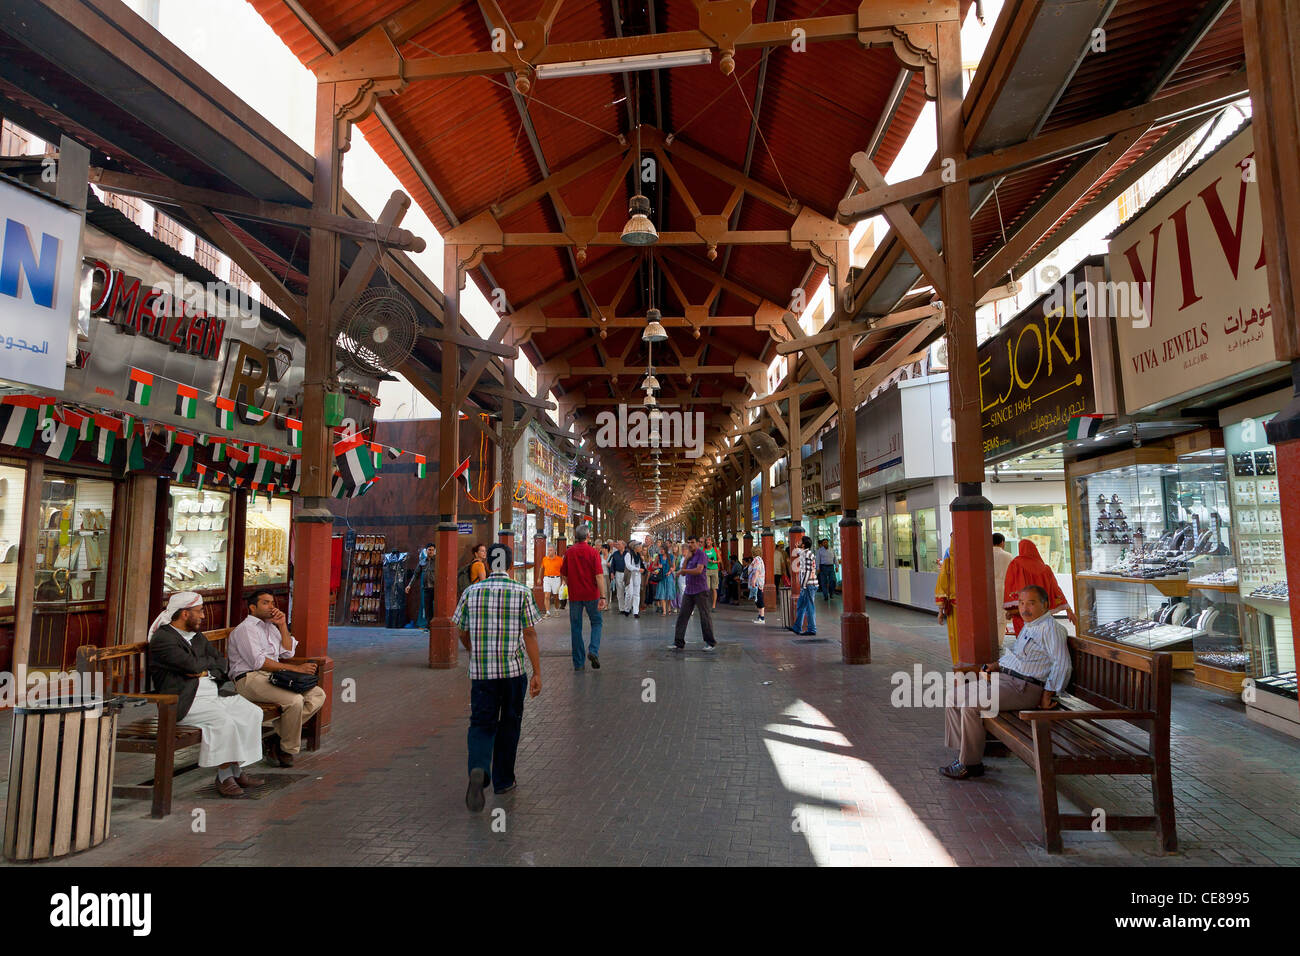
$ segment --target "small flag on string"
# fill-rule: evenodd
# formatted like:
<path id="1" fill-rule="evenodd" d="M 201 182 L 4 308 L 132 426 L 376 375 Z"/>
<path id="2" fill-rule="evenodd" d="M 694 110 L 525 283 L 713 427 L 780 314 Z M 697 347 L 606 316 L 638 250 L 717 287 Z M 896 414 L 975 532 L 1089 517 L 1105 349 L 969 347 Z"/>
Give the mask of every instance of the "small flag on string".
<path id="1" fill-rule="evenodd" d="M 88 441 L 93 439 L 95 431 L 94 419 L 91 415 L 70 409 L 64 409 L 63 414 L 63 421 L 72 429 L 76 431 L 78 441 Z"/>
<path id="2" fill-rule="evenodd" d="M 207 473 L 207 467 L 201 463 L 195 464 L 195 470 L 197 477 L 197 490 L 202 491 L 204 486 Z"/>
<path id="3" fill-rule="evenodd" d="M 122 427 L 122 423 L 112 417 L 104 415 L 95 415 L 94 419 L 97 426 L 97 433 L 95 441 L 95 457 L 99 462 L 107 464 L 111 462 L 119 431 Z"/>
<path id="4" fill-rule="evenodd" d="M 127 435 L 126 457 L 124 465 L 124 472 L 138 471 L 143 470 L 144 466 L 143 444 L 133 428 Z"/>
<path id="5" fill-rule="evenodd" d="M 382 469 L 383 463 L 383 446 L 377 443 L 370 443 L 369 447 L 373 457 L 374 470 L 377 472 Z"/>
<path id="6" fill-rule="evenodd" d="M 269 459 L 265 458 L 256 463 L 253 470 L 251 480 L 254 488 L 266 483 L 274 478 L 275 464 Z"/>
<path id="7" fill-rule="evenodd" d="M 131 367 L 129 371 L 129 377 L 127 391 L 127 400 L 142 406 L 148 406 L 151 400 L 154 377 L 150 373 Z"/>
<path id="8" fill-rule="evenodd" d="M 290 447 L 301 448 L 303 440 L 302 435 L 303 425 L 301 421 L 291 418 L 286 418 L 285 420 L 288 433 Z"/>
<path id="9" fill-rule="evenodd" d="M 226 455 L 229 460 L 230 467 L 233 474 L 239 474 L 249 462 L 249 456 L 247 452 L 233 443 L 227 443 L 226 448 Z"/>
<path id="10" fill-rule="evenodd" d="M 336 463 L 346 485 L 352 489 L 370 480 L 375 475 L 374 456 L 368 444 L 360 436 L 339 442 L 334 445 L 334 455 Z"/>
<path id="11" fill-rule="evenodd" d="M 269 416 L 269 412 L 249 404 L 245 409 L 242 416 L 245 421 L 251 424 L 259 424 Z"/>
<path id="12" fill-rule="evenodd" d="M 46 456 L 65 462 L 70 461 L 74 454 L 78 443 L 77 432 L 64 423 L 56 423 L 53 428 L 51 440 L 46 451 Z"/>
<path id="13" fill-rule="evenodd" d="M 182 431 L 178 431 L 173 434 L 168 434 L 179 451 L 171 469 L 177 481 L 182 481 L 187 478 L 194 464 L 194 450 L 195 436 Z"/>
<path id="14" fill-rule="evenodd" d="M 203 436 L 209 449 L 212 462 L 215 463 L 225 461 L 227 457 L 227 440 L 224 438 L 217 438 L 209 436 Z"/>
<path id="15" fill-rule="evenodd" d="M 1069 440 L 1081 440 L 1094 435 L 1099 430 L 1103 417 L 1099 413 L 1072 417 L 1069 422 L 1067 436 Z"/>
<path id="16" fill-rule="evenodd" d="M 423 479 L 427 477 L 426 456 L 415 454 L 416 468 L 416 478 Z"/>
<path id="17" fill-rule="evenodd" d="M 301 481 L 301 456 L 295 456 L 291 462 L 286 480 L 286 484 L 290 491 L 299 493 Z"/>
<path id="18" fill-rule="evenodd" d="M 178 383 L 175 410 L 176 415 L 188 419 L 194 419 L 197 413 L 198 395 L 198 389 Z"/>
<path id="19" fill-rule="evenodd" d="M 470 458 L 466 457 L 449 478 L 445 481 L 441 487 L 445 487 L 446 484 L 458 478 L 463 480 L 467 495 L 470 491 L 470 486 L 468 472 L 470 462 Z"/>
<path id="20" fill-rule="evenodd" d="M 235 405 L 233 400 L 219 396 L 215 398 L 216 418 L 216 424 L 218 428 L 229 431 L 233 429 L 235 423 L 234 419 Z"/>
<path id="21" fill-rule="evenodd" d="M 37 396 L 14 395 L 5 397 L 0 405 L 0 443 L 19 448 L 30 449 L 40 422 L 46 418 L 45 399 Z"/>
<path id="22" fill-rule="evenodd" d="M 398 460 L 404 453 L 402 449 L 390 446 L 385 449 L 390 460 Z"/>

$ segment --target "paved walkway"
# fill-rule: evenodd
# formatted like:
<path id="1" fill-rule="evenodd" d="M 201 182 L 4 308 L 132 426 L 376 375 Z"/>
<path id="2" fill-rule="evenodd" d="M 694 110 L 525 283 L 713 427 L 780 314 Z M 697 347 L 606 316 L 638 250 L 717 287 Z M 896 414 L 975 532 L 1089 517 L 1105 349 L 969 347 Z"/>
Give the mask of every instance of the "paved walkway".
<path id="1" fill-rule="evenodd" d="M 820 603 L 822 644 L 801 644 L 775 624 L 751 626 L 752 609 L 718 608 L 719 652 L 705 655 L 694 623 L 685 655 L 670 653 L 671 621 L 644 612 L 638 621 L 607 612 L 601 671 L 572 672 L 565 616 L 541 624 L 544 693 L 527 704 L 516 789 L 474 816 L 463 808 L 468 687 L 464 653 L 457 671 L 425 669 L 427 640 L 415 630 L 336 629 L 330 637 L 336 680 L 355 680 L 356 703 L 336 703 L 333 731 L 321 752 L 304 756 L 292 770 L 259 769 L 285 785 L 259 800 L 225 801 L 200 793 L 212 781 L 208 771 L 178 777 L 175 812 L 164 821 L 149 820 L 144 802 L 115 800 L 112 838 L 73 862 L 97 865 L 297 864 L 904 865 L 1242 864 L 1300 862 L 1300 742 L 1248 722 L 1240 705 L 1189 685 L 1176 686 L 1173 754 L 1180 853 L 1158 857 L 1151 834 L 1068 833 L 1065 853 L 1052 858 L 1041 849 L 1034 775 L 1016 759 L 994 760 L 981 780 L 956 784 L 934 771 L 952 757 L 942 746 L 942 711 L 891 707 L 892 673 L 945 664 L 947 641 L 932 616 L 871 604 L 873 665 L 847 668 L 839 662 L 837 619 Z M 1077 805 L 1117 812 L 1149 812 L 1149 789 L 1141 778 L 1118 778 L 1077 784 Z M 0 821 L 6 784 L 10 716 L 0 715 Z M 117 780 L 148 778 L 140 757 L 121 756 Z"/>

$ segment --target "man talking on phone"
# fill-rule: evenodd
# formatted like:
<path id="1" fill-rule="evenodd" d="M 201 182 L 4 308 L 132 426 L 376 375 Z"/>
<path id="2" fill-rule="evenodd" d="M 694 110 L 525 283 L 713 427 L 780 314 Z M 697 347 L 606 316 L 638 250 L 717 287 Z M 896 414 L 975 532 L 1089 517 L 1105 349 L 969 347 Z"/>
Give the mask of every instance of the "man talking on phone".
<path id="1" fill-rule="evenodd" d="M 483 810 L 489 780 L 498 796 L 516 788 L 515 761 L 521 731 L 525 691 L 534 698 L 541 692 L 540 659 L 535 625 L 542 617 L 529 587 L 512 580 L 513 554 L 509 547 L 495 543 L 487 549 L 488 577 L 464 590 L 451 618 L 458 627 L 460 643 L 470 652 L 471 714 L 467 740 L 469 779 L 465 800 L 467 808 L 475 813 Z M 527 676 L 524 664 L 525 650 L 532 667 L 531 679 Z"/>

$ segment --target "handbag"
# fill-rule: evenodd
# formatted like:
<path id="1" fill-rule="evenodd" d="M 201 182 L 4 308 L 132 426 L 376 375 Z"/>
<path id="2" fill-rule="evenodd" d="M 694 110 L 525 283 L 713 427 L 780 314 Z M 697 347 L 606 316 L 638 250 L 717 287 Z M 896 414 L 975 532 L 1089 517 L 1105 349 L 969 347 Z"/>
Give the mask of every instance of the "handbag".
<path id="1" fill-rule="evenodd" d="M 269 680 L 272 685 L 293 693 L 302 694 L 317 686 L 318 682 L 318 675 L 295 671 L 285 670 L 277 670 L 271 673 Z"/>

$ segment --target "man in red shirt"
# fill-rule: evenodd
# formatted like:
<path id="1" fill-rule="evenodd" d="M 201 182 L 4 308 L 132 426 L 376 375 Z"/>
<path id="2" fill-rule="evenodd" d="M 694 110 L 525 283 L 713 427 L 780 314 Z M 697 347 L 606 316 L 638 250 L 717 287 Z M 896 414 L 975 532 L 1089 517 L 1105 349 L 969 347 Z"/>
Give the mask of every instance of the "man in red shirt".
<path id="1" fill-rule="evenodd" d="M 601 612 L 606 608 L 607 585 L 600 553 L 588 543 L 589 529 L 588 525 L 579 525 L 575 530 L 575 543 L 567 548 L 563 558 L 560 574 L 568 589 L 568 598 L 574 671 L 583 671 L 587 659 L 594 670 L 600 668 L 598 654 L 603 621 Z M 589 652 L 584 646 L 582 632 L 582 614 L 585 609 L 591 624 L 591 635 Z"/>

